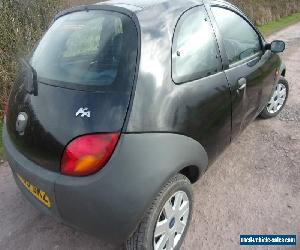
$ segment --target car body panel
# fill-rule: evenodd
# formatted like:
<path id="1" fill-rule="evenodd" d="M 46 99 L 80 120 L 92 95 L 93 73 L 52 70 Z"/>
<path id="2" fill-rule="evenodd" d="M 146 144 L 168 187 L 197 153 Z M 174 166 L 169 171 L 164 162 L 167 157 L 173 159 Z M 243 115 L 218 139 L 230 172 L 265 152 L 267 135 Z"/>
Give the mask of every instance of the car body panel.
<path id="1" fill-rule="evenodd" d="M 208 153 L 210 162 L 230 143 L 231 119 L 231 102 L 230 91 L 226 77 L 223 72 L 198 80 L 180 85 L 176 85 L 172 80 L 171 73 L 171 58 L 170 56 L 174 31 L 178 20 L 184 10 L 182 8 L 175 12 L 172 8 L 172 2 L 168 2 L 158 10 L 165 13 L 163 17 L 154 20 L 148 14 L 141 12 L 137 13 L 140 21 L 142 43 L 140 64 L 135 95 L 127 127 L 127 132 L 172 132 L 186 135 L 198 141 L 205 149 Z"/>
<path id="2" fill-rule="evenodd" d="M 231 86 L 232 94 L 232 138 L 234 138 L 238 135 L 257 117 L 268 101 L 276 82 L 275 74 L 276 70 L 276 65 L 278 65 L 278 56 L 267 52 L 263 56 L 259 55 L 251 60 L 246 62 L 243 64 L 227 70 L 225 72 Z M 238 82 L 241 78 L 245 78 L 247 82 L 246 88 L 239 90 Z"/>
<path id="3" fill-rule="evenodd" d="M 83 86 L 87 89 L 78 86 L 74 87 L 75 84 L 66 84 L 51 80 L 47 82 L 37 77 L 38 84 L 37 90 L 35 94 L 29 93 L 27 89 L 26 80 L 28 77 L 25 71 L 21 71 L 13 87 L 10 97 L 7 118 L 8 131 L 14 144 L 26 157 L 48 169 L 58 172 L 60 171 L 60 162 L 64 149 L 68 143 L 78 136 L 92 133 L 121 132 L 123 128 L 130 103 L 133 88 L 138 67 L 138 54 L 133 60 L 133 70 L 126 74 L 123 71 L 117 75 L 113 84 L 115 87 Z M 118 7 L 99 6 L 94 5 L 87 8 L 91 10 L 103 10 L 120 12 L 125 16 L 129 16 L 132 22 L 133 30 L 129 39 L 138 39 L 131 43 L 138 45 L 136 51 L 138 51 L 139 42 L 138 27 L 133 13 Z M 20 112 L 26 112 L 28 119 L 26 128 L 23 134 L 19 134 L 16 128 L 17 119 Z M 68 14 L 86 9 L 83 7 L 77 7 L 70 10 L 64 11 L 60 15 L 56 16 L 55 20 Z M 86 116 L 80 112 L 85 110 L 89 114 Z"/>
<path id="4" fill-rule="evenodd" d="M 72 140 L 82 134 L 104 132 L 118 132 L 122 130 L 128 107 L 130 98 L 130 93 L 108 93 L 79 91 L 39 84 L 39 92 L 38 96 L 28 94 L 22 85 L 15 85 L 9 102 L 10 108 L 7 117 L 7 124 L 9 133 L 14 143 L 17 147 L 25 156 L 48 169 L 59 172 L 60 168 L 60 159 L 63 153 L 65 146 Z M 28 116 L 28 123 L 24 135 L 20 135 L 16 130 L 16 123 L 19 112 L 25 112 Z M 86 106 L 90 112 L 90 117 L 86 117 L 76 116 L 77 111 Z M 106 111 L 111 109 L 111 113 Z"/>
<path id="5" fill-rule="evenodd" d="M 94 175 L 86 177 L 69 177 L 47 170 L 25 158 L 13 145 L 4 127 L 4 139 L 6 154 L 14 175 L 18 174 L 45 191 L 53 202 L 51 209 L 47 208 L 35 198 L 16 180 L 19 187 L 32 204 L 47 214 L 51 214 L 68 224 L 97 236 L 107 241 L 117 244 L 127 239 L 133 232 L 146 211 L 161 188 L 169 178 L 186 166 L 198 166 L 200 174 L 204 172 L 208 164 L 207 154 L 202 146 L 194 140 L 182 135 L 165 133 L 133 134 L 123 134 L 112 157 L 103 170 Z"/>
<path id="6" fill-rule="evenodd" d="M 28 159 L 16 148 L 9 135 L 6 126 L 4 126 L 2 138 L 3 140 L 6 158 L 12 170 L 13 175 L 17 184 L 19 188 L 27 199 L 36 207 L 45 214 L 53 216 L 59 219 L 59 212 L 57 208 L 54 192 L 54 184 L 58 174 L 52 171 L 46 169 L 37 165 L 33 162 Z M 46 192 L 50 199 L 51 204 L 51 208 L 46 207 L 31 194 L 27 190 L 21 183 L 17 176 L 19 175 L 23 178 L 36 186 L 45 192 Z"/>
<path id="7" fill-rule="evenodd" d="M 223 68 L 229 83 L 231 91 L 232 105 L 232 127 L 231 138 L 234 139 L 258 116 L 268 102 L 276 83 L 279 79 L 275 72 L 280 68 L 281 62 L 280 57 L 276 54 L 264 49 L 266 44 L 266 42 L 264 38 L 254 25 L 241 11 L 231 4 L 221 1 L 213 1 L 206 6 L 217 37 L 223 64 Z M 214 7 L 219 7 L 227 9 L 241 16 L 253 29 L 257 34 L 260 41 L 262 50 L 251 57 L 232 65 L 229 64 L 221 34 L 211 9 L 212 5 Z M 239 81 L 244 79 L 246 82 L 246 87 L 240 90 Z"/>
<path id="8" fill-rule="evenodd" d="M 265 52 L 261 59 L 263 66 L 261 69 L 262 73 L 262 82 L 261 99 L 259 105 L 259 113 L 264 109 L 266 105 L 269 101 L 277 82 L 279 81 L 282 71 L 280 71 L 281 65 L 282 65 L 282 61 L 279 55 L 271 52 L 272 51 L 265 51 Z"/>
<path id="9" fill-rule="evenodd" d="M 56 18 L 86 9 L 103 9 L 113 11 L 120 11 L 131 17 L 135 24 L 139 34 L 139 50 L 136 79 L 130 93 L 105 93 L 89 91 L 79 91 L 75 94 L 74 90 L 46 85 L 39 86 L 39 97 L 26 93 L 16 85 L 11 96 L 11 102 L 17 104 L 11 107 L 3 131 L 4 145 L 8 161 L 15 177 L 19 175 L 46 192 L 53 203 L 51 209 L 47 208 L 29 193 L 16 177 L 19 187 L 32 204 L 45 213 L 53 215 L 63 222 L 95 235 L 106 241 L 118 244 L 127 239 L 134 231 L 164 184 L 173 176 L 187 167 L 196 167 L 201 175 L 226 146 L 230 143 L 232 136 L 244 129 L 266 103 L 273 85 L 280 77 L 275 75 L 275 69 L 280 69 L 280 75 L 286 71 L 278 56 L 267 51 L 258 58 L 253 58 L 240 66 L 239 72 L 235 72 L 229 67 L 224 49 L 222 48 L 221 37 L 215 26 L 209 8 L 209 1 L 205 1 L 206 10 L 210 16 L 219 46 L 219 55 L 222 59 L 222 69 L 214 75 L 179 85 L 173 83 L 171 74 L 172 70 L 171 60 L 173 36 L 178 21 L 183 13 L 204 3 L 196 0 L 160 0 L 150 1 L 131 0 L 124 2 L 116 0 L 89 6 L 76 7 L 62 12 Z M 68 142 L 80 135 L 113 131 L 121 132 L 120 139 L 113 154 L 105 167 L 94 175 L 83 177 L 72 177 L 59 174 L 59 166 L 62 152 Z M 37 133 L 32 134 L 36 143 L 25 146 L 15 141 L 16 137 L 15 124 L 18 113 L 24 110 L 28 112 Z M 251 83 L 245 93 L 237 92 L 236 81 L 246 74 Z M 88 106 L 91 112 L 91 119 L 76 118 L 75 114 L 82 106 Z M 40 147 L 38 153 L 25 152 Z M 232 114 L 236 121 L 232 126 Z M 221 3 L 232 8 L 229 3 Z"/>

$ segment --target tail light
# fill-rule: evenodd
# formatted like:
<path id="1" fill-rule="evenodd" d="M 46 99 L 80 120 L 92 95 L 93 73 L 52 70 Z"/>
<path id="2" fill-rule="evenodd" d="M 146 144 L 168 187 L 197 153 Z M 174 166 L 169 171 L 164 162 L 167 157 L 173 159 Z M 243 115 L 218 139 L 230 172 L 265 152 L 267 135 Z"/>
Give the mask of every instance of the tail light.
<path id="1" fill-rule="evenodd" d="M 119 133 L 109 133 L 107 134 L 97 134 L 81 136 L 69 143 L 65 149 L 62 159 L 61 164 L 61 173 L 66 175 L 75 176 L 85 176 L 90 175 L 102 169 L 110 158 L 115 148 L 119 138 Z"/>

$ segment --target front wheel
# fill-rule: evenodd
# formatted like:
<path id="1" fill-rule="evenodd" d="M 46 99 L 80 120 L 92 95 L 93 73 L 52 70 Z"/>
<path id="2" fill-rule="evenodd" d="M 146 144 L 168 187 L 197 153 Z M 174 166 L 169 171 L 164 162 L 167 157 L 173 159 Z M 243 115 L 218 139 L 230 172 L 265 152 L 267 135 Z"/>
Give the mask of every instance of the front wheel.
<path id="1" fill-rule="evenodd" d="M 265 108 L 259 116 L 266 119 L 271 118 L 277 116 L 285 106 L 289 93 L 289 85 L 287 81 L 284 77 L 281 77 L 277 84 L 275 89 L 269 102 Z"/>
<path id="2" fill-rule="evenodd" d="M 126 243 L 126 248 L 129 250 L 171 250 L 179 249 L 182 243 L 191 219 L 193 200 L 191 185 L 190 181 L 185 176 L 178 174 L 170 179 L 166 185 L 162 189 L 154 201 L 151 207 L 138 227 L 136 231 Z"/>

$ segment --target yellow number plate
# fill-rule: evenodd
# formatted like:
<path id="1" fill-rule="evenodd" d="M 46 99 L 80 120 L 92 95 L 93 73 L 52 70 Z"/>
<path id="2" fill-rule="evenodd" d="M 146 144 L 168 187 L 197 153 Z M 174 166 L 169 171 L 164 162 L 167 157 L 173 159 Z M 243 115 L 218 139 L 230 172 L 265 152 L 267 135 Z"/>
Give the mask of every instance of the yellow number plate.
<path id="1" fill-rule="evenodd" d="M 41 202 L 46 206 L 49 208 L 51 208 L 51 203 L 49 198 L 45 192 L 41 190 L 37 187 L 33 185 L 28 181 L 26 180 L 18 174 L 17 175 L 17 176 L 20 181 L 29 192 Z"/>

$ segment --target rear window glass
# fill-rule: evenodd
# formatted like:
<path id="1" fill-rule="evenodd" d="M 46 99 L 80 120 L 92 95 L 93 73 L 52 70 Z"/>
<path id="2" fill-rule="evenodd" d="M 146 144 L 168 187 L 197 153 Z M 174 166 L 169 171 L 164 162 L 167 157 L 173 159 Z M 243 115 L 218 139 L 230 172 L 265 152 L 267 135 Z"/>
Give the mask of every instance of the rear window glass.
<path id="1" fill-rule="evenodd" d="M 36 70 L 39 81 L 56 85 L 62 85 L 66 87 L 101 87 L 115 90 L 128 89 L 128 83 L 132 82 L 135 68 L 137 53 L 137 32 L 134 24 L 130 18 L 125 15 L 114 12 L 99 10 L 93 10 L 91 11 L 82 11 L 69 14 L 58 19 L 50 28 L 39 43 L 32 55 L 30 62 L 33 68 Z"/>

